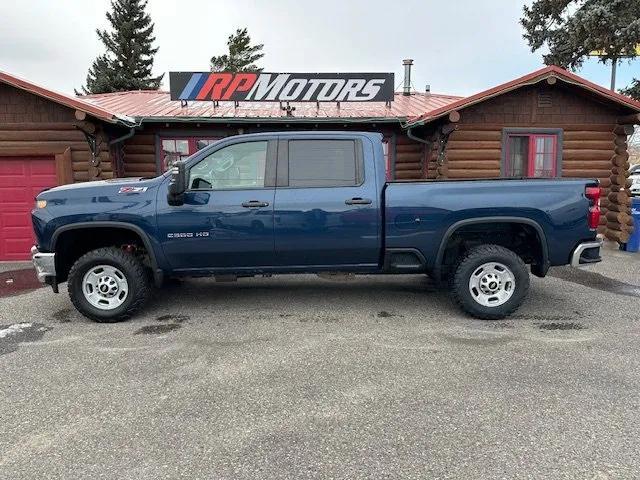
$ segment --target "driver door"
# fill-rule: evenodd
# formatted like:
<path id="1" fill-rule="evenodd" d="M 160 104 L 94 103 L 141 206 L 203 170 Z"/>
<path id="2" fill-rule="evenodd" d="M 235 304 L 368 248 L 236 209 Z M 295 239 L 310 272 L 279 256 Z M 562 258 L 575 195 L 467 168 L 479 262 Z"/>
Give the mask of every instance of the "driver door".
<path id="1" fill-rule="evenodd" d="M 260 137 L 250 141 L 239 141 L 221 146 L 190 167 L 187 172 L 188 188 L 185 193 L 184 204 L 180 206 L 170 206 L 165 201 L 158 211 L 158 224 L 165 254 L 172 267 L 177 270 L 213 270 L 230 271 L 253 267 L 272 266 L 274 262 L 273 208 L 275 191 L 275 160 L 277 145 L 275 139 Z"/>

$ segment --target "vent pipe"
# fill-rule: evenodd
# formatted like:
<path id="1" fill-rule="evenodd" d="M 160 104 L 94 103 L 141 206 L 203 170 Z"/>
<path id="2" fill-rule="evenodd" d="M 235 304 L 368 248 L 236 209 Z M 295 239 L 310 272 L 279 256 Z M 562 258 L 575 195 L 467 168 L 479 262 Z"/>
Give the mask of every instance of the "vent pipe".
<path id="1" fill-rule="evenodd" d="M 404 72 L 403 95 L 411 95 L 411 70 L 413 63 L 413 59 L 403 59 Z"/>

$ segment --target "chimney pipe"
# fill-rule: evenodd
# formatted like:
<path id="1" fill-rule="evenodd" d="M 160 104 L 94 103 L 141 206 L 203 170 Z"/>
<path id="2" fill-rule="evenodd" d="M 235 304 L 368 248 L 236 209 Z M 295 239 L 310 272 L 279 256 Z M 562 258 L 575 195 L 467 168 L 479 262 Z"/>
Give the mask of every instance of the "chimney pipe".
<path id="1" fill-rule="evenodd" d="M 425 88 L 425 93 L 430 93 L 431 89 L 430 84 L 427 84 Z"/>
<path id="2" fill-rule="evenodd" d="M 403 59 L 404 71 L 403 95 L 410 95 L 411 91 L 411 70 L 413 63 L 413 59 Z"/>

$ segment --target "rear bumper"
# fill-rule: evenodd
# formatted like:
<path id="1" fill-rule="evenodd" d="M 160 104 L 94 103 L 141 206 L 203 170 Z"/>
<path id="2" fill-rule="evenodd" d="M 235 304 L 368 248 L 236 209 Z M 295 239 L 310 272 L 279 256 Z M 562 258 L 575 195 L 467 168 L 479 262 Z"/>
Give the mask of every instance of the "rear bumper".
<path id="1" fill-rule="evenodd" d="M 40 282 L 54 285 L 56 277 L 55 260 L 55 253 L 46 253 L 40 252 L 36 246 L 31 247 L 31 255 L 33 264 L 36 271 L 37 277 Z"/>
<path id="2" fill-rule="evenodd" d="M 598 239 L 593 241 L 579 244 L 574 250 L 571 257 L 571 266 L 577 267 L 600 262 L 601 260 L 600 249 L 603 243 L 602 239 Z"/>

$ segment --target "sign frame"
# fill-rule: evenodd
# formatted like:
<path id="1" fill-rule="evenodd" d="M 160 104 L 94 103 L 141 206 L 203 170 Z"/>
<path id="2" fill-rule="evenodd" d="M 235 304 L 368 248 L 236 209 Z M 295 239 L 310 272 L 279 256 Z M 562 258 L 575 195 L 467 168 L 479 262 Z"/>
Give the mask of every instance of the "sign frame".
<path id="1" fill-rule="evenodd" d="M 262 72 L 169 72 L 171 100 L 192 101 L 273 102 L 389 102 L 394 100 L 394 73 L 284 73 Z"/>

